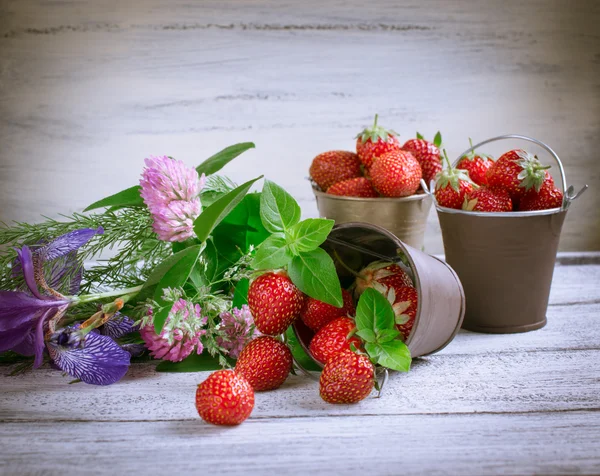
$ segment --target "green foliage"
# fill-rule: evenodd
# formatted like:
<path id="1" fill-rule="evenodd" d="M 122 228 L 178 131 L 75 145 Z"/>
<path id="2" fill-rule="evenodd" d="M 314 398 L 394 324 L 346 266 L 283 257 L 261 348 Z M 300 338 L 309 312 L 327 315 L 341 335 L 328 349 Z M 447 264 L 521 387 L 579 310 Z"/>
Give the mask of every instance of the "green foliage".
<path id="1" fill-rule="evenodd" d="M 283 232 L 299 222 L 301 214 L 300 207 L 291 195 L 278 185 L 270 181 L 266 180 L 262 191 L 260 207 L 261 207 L 261 218 L 265 229 L 272 233 Z"/>
<path id="2" fill-rule="evenodd" d="M 317 248 L 309 252 L 304 252 L 293 258 L 288 268 L 288 274 L 293 283 L 304 293 L 314 298 L 337 307 L 343 307 L 343 301 L 339 279 L 337 275 L 334 263 L 330 256 L 322 248 Z"/>
<path id="3" fill-rule="evenodd" d="M 83 210 L 85 212 L 104 207 L 114 207 L 118 208 L 129 207 L 144 206 L 144 202 L 140 195 L 141 187 L 139 186 L 133 186 L 115 194 L 111 195 L 93 203 Z"/>
<path id="4" fill-rule="evenodd" d="M 156 370 L 159 372 L 175 372 L 179 373 L 184 372 L 195 372 L 219 370 L 223 367 L 219 358 L 211 355 L 205 352 L 199 355 L 195 354 L 192 354 L 183 360 L 179 362 L 162 361 L 157 365 Z M 227 362 L 231 365 L 231 361 Z"/>

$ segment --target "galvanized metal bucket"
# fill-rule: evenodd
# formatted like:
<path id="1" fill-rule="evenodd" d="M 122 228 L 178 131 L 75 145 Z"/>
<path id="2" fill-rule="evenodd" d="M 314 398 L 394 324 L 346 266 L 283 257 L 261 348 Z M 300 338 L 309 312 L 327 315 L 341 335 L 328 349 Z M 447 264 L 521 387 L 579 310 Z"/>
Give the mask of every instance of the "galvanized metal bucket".
<path id="1" fill-rule="evenodd" d="M 475 145 L 459 156 L 458 160 L 466 154 L 488 143 L 510 139 L 516 139 L 536 144 L 550 154 L 558 165 L 564 196 L 563 205 L 559 208 L 539 211 L 494 213 L 472 212 L 442 207 L 435 203 L 442 232 L 446 260 L 457 273 L 464 287 L 467 305 L 463 328 L 472 331 L 490 333 L 514 333 L 530 331 L 543 327 L 546 323 L 546 313 L 561 230 L 570 204 L 586 189 L 587 185 L 575 195 L 573 187 L 567 188 L 563 166 L 557 154 L 547 145 L 537 140 L 524 136 L 511 134 L 492 138 Z"/>
<path id="2" fill-rule="evenodd" d="M 465 308 L 465 297 L 461 283 L 456 273 L 447 263 L 406 244 L 389 231 L 379 226 L 366 223 L 345 223 L 334 227 L 323 247 L 335 260 L 335 255 L 341 256 L 345 263 L 357 272 L 373 261 L 382 260 L 400 263 L 399 251 L 406 256 L 419 299 L 415 322 L 406 343 L 410 350 L 413 358 L 438 352 L 451 342 L 459 330 L 464 316 Z M 298 319 L 293 326 L 299 341 L 309 355 L 308 346 L 314 333 Z M 338 273 L 343 287 L 349 287 L 355 277 L 340 266 Z"/>
<path id="3" fill-rule="evenodd" d="M 405 243 L 417 249 L 422 249 L 427 219 L 432 203 L 431 199 L 427 194 L 422 193 L 400 198 L 366 198 L 346 197 L 331 195 L 318 190 L 312 187 L 316 198 L 320 216 L 335 220 L 336 224 L 362 222 L 380 226 L 388 230 Z"/>

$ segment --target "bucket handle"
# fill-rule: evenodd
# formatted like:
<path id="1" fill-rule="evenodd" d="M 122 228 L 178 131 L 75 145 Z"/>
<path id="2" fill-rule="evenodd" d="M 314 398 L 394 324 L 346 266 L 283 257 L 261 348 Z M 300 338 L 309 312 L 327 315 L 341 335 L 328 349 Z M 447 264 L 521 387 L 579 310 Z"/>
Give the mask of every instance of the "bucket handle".
<path id="1" fill-rule="evenodd" d="M 537 144 L 545 150 L 554 158 L 558 165 L 563 189 L 563 202 L 560 210 L 566 210 L 570 205 L 576 199 L 587 190 L 588 185 L 584 185 L 576 194 L 573 186 L 567 187 L 565 172 L 562 162 L 554 150 L 545 143 L 533 138 L 517 134 L 508 134 L 491 138 L 483 141 L 471 147 L 461 154 L 460 154 L 452 166 L 456 166 L 459 160 L 464 156 L 474 151 L 478 148 L 489 143 L 501 140 L 510 139 L 519 139 Z M 421 184 L 425 192 L 435 199 L 433 192 L 435 190 L 434 181 L 431 182 L 429 188 L 424 183 L 423 179 Z"/>

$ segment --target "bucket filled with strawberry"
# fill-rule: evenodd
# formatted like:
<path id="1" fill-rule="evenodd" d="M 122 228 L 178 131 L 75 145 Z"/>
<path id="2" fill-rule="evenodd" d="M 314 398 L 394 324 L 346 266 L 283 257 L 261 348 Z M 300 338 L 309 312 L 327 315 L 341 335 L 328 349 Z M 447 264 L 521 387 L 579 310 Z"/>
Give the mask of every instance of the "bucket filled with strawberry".
<path id="1" fill-rule="evenodd" d="M 356 138 L 356 152 L 337 150 L 321 153 L 313 159 L 309 172 L 320 215 L 334 220 L 338 223 L 365 222 L 384 227 L 404 242 L 416 248 L 422 249 L 427 217 L 431 207 L 431 200 L 421 187 L 421 179 L 429 183 L 443 167 L 440 153 L 441 137 L 439 131 L 431 143 L 420 135 L 403 143 L 399 141 L 398 134 L 379 125 L 377 115 L 374 124 L 360 132 Z"/>
<path id="2" fill-rule="evenodd" d="M 432 191 L 442 231 L 446 260 L 458 274 L 464 287 L 467 305 L 463 327 L 469 330 L 492 333 L 514 333 L 538 329 L 545 325 L 551 283 L 562 226 L 570 205 L 588 186 L 575 193 L 573 186 L 567 188 L 563 166 L 557 154 L 547 145 L 535 139 L 518 135 L 505 135 L 484 141 L 469 149 L 452 165 L 445 154 L 445 167 L 438 175 Z M 482 147 L 497 142 L 503 152 L 497 159 L 480 151 Z M 558 172 L 554 178 L 551 172 L 551 161 L 556 163 Z"/>

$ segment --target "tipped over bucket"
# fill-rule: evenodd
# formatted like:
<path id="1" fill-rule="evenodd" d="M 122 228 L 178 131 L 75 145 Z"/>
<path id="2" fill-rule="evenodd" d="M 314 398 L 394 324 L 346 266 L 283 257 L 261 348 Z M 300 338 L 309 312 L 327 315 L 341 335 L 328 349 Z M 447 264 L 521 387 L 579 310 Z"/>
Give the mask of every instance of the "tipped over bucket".
<path id="1" fill-rule="evenodd" d="M 561 161 L 550 147 L 534 139 L 518 135 L 507 135 L 484 141 L 460 155 L 459 159 L 468 153 L 488 143 L 501 140 L 514 139 L 532 142 L 550 154 L 558 164 L 564 195 L 563 205 L 559 208 L 536 211 L 488 213 L 450 209 L 436 205 L 443 238 L 446 260 L 458 274 L 463 285 L 466 297 L 466 311 L 463 328 L 477 332 L 494 333 L 519 333 L 537 329 L 546 325 L 546 315 L 552 279 L 561 231 L 570 204 L 579 194 L 573 194 L 573 188 L 566 189 L 566 181 Z"/>
<path id="2" fill-rule="evenodd" d="M 400 198 L 362 198 L 338 196 L 325 193 L 313 188 L 320 216 L 324 218 L 332 219 L 338 224 L 362 222 L 373 224 L 382 227 L 413 248 L 422 249 L 423 245 L 427 218 L 431 208 L 432 200 L 427 194 L 423 193 Z"/>
<path id="3" fill-rule="evenodd" d="M 413 358 L 438 352 L 451 342 L 460 328 L 465 313 L 465 298 L 461 283 L 457 275 L 447 263 L 405 244 L 390 232 L 378 226 L 365 223 L 348 223 L 340 225 L 336 225 L 322 246 L 335 260 L 337 255 L 343 259 L 346 266 L 358 272 L 373 261 L 381 260 L 400 263 L 400 256 L 404 255 L 419 298 L 415 321 L 411 332 L 406 342 Z M 300 343 L 308 353 L 309 343 L 314 333 L 299 319 L 292 325 Z M 348 288 L 354 280 L 354 276 L 340 266 L 338 272 L 343 287 Z"/>

